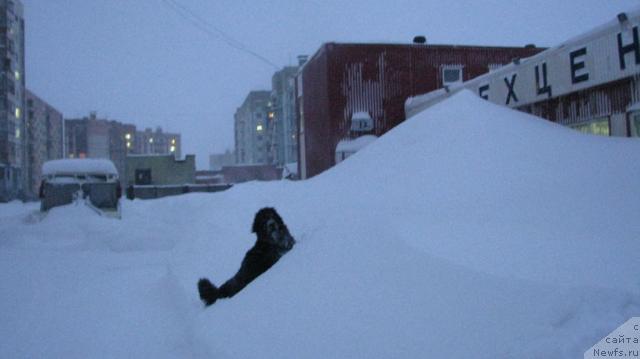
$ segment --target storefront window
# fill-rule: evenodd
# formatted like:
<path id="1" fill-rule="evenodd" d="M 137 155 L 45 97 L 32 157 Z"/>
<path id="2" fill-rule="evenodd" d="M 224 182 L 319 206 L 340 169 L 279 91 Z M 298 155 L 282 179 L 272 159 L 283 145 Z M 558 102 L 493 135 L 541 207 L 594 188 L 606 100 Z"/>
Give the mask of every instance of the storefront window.
<path id="1" fill-rule="evenodd" d="M 570 125 L 570 127 L 584 133 L 594 134 L 595 135 L 610 136 L 610 126 L 608 117 L 600 117 L 602 118 L 597 118 L 591 121 Z"/>

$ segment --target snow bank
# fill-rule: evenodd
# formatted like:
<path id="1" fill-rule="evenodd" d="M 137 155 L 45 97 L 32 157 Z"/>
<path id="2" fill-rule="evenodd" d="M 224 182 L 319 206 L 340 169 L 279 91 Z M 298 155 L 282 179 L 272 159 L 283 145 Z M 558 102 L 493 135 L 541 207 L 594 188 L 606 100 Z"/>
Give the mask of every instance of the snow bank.
<path id="1" fill-rule="evenodd" d="M 446 358 L 575 358 L 624 321 L 640 312 L 640 283 L 637 279 L 640 227 L 636 217 L 640 210 L 640 165 L 635 158 L 640 150 L 638 140 L 589 136 L 479 100 L 473 94 L 462 92 L 397 127 L 336 167 L 308 181 L 241 184 L 225 192 L 122 202 L 122 222 L 98 217 L 78 206 L 56 208 L 40 223 L 25 222 L 33 208 L 0 207 L 0 281 L 6 289 L 0 298 L 0 357 L 54 357 L 265 358 L 387 357 Z M 299 243 L 280 262 L 231 300 L 222 300 L 204 311 L 197 297 L 196 282 L 202 275 L 219 284 L 233 274 L 254 239 L 249 229 L 256 210 L 265 205 L 276 206 Z"/>
<path id="2" fill-rule="evenodd" d="M 360 150 L 373 142 L 377 139 L 377 136 L 371 135 L 365 135 L 352 139 L 347 139 L 341 140 L 338 144 L 336 148 L 336 152 L 354 153 Z"/>

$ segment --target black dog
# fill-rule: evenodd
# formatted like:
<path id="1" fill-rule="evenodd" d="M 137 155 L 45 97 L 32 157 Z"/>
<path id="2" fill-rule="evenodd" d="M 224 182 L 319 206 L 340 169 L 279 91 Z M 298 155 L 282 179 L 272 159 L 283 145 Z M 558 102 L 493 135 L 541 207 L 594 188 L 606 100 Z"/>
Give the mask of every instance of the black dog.
<path id="1" fill-rule="evenodd" d="M 218 288 L 207 279 L 203 278 L 199 280 L 198 285 L 200 297 L 206 306 L 212 305 L 220 298 L 228 298 L 232 297 L 246 286 L 252 281 L 271 267 L 279 260 L 282 255 L 291 250 L 296 241 L 290 234 L 285 224 L 274 208 L 263 208 L 256 213 L 251 231 L 257 235 L 257 240 L 253 247 L 246 253 L 239 270 L 236 274 L 219 288 Z"/>

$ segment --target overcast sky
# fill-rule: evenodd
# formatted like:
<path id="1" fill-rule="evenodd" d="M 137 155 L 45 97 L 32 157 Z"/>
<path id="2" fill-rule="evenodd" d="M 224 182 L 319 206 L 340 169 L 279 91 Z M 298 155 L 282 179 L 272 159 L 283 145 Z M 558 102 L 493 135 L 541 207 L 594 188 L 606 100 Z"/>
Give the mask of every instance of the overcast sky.
<path id="1" fill-rule="evenodd" d="M 409 43 L 416 34 L 426 35 L 429 43 L 452 44 L 521 46 L 530 43 L 540 46 L 552 46 L 610 20 L 618 13 L 638 6 L 638 0 L 456 0 L 335 1 L 273 0 L 268 1 L 222 0 L 24 0 L 26 28 L 26 86 L 61 111 L 66 118 L 87 116 L 90 111 L 97 111 L 99 116 L 135 124 L 140 128 L 160 126 L 166 131 L 183 133 L 183 153 L 196 153 L 198 169 L 208 169 L 208 154 L 233 148 L 233 114 L 250 90 L 270 89 L 274 67 L 250 54 L 230 46 L 230 42 L 237 43 L 280 67 L 295 63 L 298 54 L 313 54 L 323 42 L 374 42 Z M 188 20 L 178 13 L 179 6 L 198 15 L 206 24 Z"/>

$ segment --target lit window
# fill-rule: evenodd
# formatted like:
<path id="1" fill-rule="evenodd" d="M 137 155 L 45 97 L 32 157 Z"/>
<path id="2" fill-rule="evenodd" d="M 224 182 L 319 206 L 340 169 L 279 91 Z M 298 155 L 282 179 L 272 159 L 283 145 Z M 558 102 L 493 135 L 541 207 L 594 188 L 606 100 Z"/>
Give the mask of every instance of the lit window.
<path id="1" fill-rule="evenodd" d="M 149 138 L 148 142 L 151 143 L 153 143 L 154 139 L 153 141 L 153 138 Z"/>
<path id="2" fill-rule="evenodd" d="M 15 112 L 15 116 L 16 118 L 20 118 L 21 116 L 21 109 L 18 107 L 16 107 Z"/>
<path id="3" fill-rule="evenodd" d="M 21 134 L 20 130 L 21 129 L 17 128 L 15 130 L 15 135 L 16 139 L 19 139 Z"/>
<path id="4" fill-rule="evenodd" d="M 256 128 L 257 133 L 258 132 L 262 132 L 263 131 L 263 127 L 262 124 L 258 124 Z"/>
<path id="5" fill-rule="evenodd" d="M 275 115 L 274 112 L 269 112 L 268 114 L 268 118 L 271 119 L 273 119 Z"/>
<path id="6" fill-rule="evenodd" d="M 610 129 L 609 120 L 607 117 L 601 118 L 597 118 L 591 121 L 570 125 L 570 127 L 584 133 L 594 134 L 595 135 L 610 136 Z"/>
<path id="7" fill-rule="evenodd" d="M 176 147 L 172 145 L 171 147 L 170 145 L 170 152 L 175 152 L 176 148 Z"/>
<path id="8" fill-rule="evenodd" d="M 176 143 L 176 139 L 172 139 L 171 142 L 172 145 L 175 145 Z"/>
<path id="9" fill-rule="evenodd" d="M 125 135 L 125 139 L 127 140 L 131 140 L 131 135 L 132 134 L 128 133 Z"/>
<path id="10" fill-rule="evenodd" d="M 76 156 L 72 153 L 70 153 L 68 157 L 70 158 L 74 158 Z"/>
<path id="11" fill-rule="evenodd" d="M 20 73 L 19 71 L 15 71 L 14 76 L 15 74 L 15 79 L 18 80 L 20 80 Z"/>
<path id="12" fill-rule="evenodd" d="M 131 142 L 127 141 L 126 146 L 127 148 L 131 148 Z"/>

